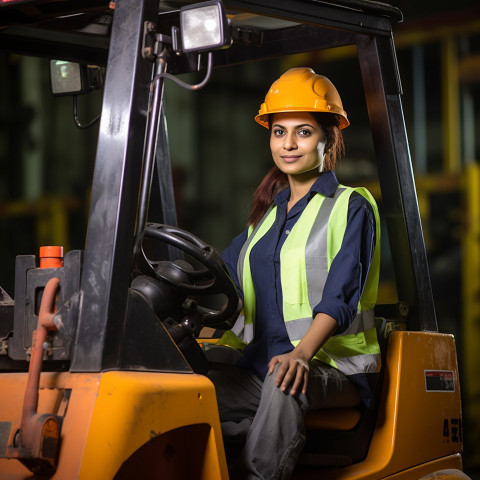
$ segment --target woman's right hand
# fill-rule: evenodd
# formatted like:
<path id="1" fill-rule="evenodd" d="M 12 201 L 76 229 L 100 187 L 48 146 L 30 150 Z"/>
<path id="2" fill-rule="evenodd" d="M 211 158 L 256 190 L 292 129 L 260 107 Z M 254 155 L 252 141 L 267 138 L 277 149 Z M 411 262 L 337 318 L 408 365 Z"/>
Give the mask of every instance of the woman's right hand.
<path id="1" fill-rule="evenodd" d="M 300 391 L 304 394 L 306 394 L 308 382 L 309 362 L 318 350 L 336 330 L 338 325 L 334 318 L 324 313 L 318 313 L 313 320 L 312 324 L 302 339 L 295 348 L 294 350 L 286 354 L 276 356 L 271 359 L 268 366 L 268 374 L 272 374 L 277 364 L 279 364 L 275 385 L 285 392 L 289 386 L 291 395 L 294 395 Z"/>
<path id="2" fill-rule="evenodd" d="M 274 384 L 284 392 L 290 387 L 290 394 L 294 395 L 299 392 L 306 394 L 308 382 L 309 366 L 308 360 L 304 358 L 301 352 L 295 349 L 291 352 L 276 356 L 271 359 L 268 366 L 268 375 L 272 375 L 277 365 L 278 365 L 276 377 Z"/>

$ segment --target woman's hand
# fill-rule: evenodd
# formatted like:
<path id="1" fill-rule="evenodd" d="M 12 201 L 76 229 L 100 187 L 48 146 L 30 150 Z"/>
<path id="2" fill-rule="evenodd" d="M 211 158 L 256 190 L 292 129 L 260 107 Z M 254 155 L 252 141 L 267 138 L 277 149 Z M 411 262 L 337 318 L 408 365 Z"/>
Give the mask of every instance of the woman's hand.
<path id="1" fill-rule="evenodd" d="M 286 354 L 276 356 L 271 359 L 268 365 L 268 375 L 272 374 L 276 365 L 280 363 L 275 381 L 275 385 L 285 392 L 290 385 L 290 395 L 295 395 L 300 391 L 304 394 L 306 394 L 308 382 L 309 362 L 318 350 L 336 330 L 338 325 L 334 318 L 324 313 L 318 313 L 315 317 L 311 326 L 303 338 L 298 344 L 293 351 Z"/>
<path id="2" fill-rule="evenodd" d="M 308 381 L 309 367 L 308 360 L 304 357 L 300 351 L 294 350 L 286 354 L 276 356 L 271 359 L 268 366 L 268 375 L 271 375 L 274 371 L 276 365 L 279 364 L 275 381 L 275 385 L 285 392 L 290 385 L 290 394 L 294 395 L 300 391 L 304 394 L 306 394 Z"/>

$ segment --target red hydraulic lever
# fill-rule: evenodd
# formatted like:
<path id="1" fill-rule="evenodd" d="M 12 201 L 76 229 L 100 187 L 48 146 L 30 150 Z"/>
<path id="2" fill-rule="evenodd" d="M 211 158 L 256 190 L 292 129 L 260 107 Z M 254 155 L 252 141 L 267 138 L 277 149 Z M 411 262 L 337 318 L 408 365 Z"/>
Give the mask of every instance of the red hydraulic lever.
<path id="1" fill-rule="evenodd" d="M 44 347 L 48 332 L 58 330 L 59 322 L 55 318 L 55 302 L 60 283 L 59 278 L 52 278 L 46 283 L 40 307 L 37 329 L 33 332 L 30 363 L 22 413 L 21 426 L 15 438 L 14 448 L 10 449 L 11 457 L 19 460 L 31 471 L 38 474 L 53 474 L 56 469 L 57 453 L 59 442 L 62 419 L 57 414 L 37 414 L 39 384 L 43 361 Z"/>

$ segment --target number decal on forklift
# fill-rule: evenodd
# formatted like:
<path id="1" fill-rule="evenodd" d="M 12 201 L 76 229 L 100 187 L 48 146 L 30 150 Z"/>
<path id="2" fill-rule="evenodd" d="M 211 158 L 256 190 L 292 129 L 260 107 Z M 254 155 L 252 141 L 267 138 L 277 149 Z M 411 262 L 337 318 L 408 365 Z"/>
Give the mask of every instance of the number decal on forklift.
<path id="1" fill-rule="evenodd" d="M 453 442 L 462 442 L 463 438 L 462 419 L 456 418 L 450 419 L 444 419 L 443 429 L 443 433 L 444 441 Z"/>
<path id="2" fill-rule="evenodd" d="M 454 372 L 451 370 L 425 370 L 425 383 L 427 392 L 455 392 Z"/>

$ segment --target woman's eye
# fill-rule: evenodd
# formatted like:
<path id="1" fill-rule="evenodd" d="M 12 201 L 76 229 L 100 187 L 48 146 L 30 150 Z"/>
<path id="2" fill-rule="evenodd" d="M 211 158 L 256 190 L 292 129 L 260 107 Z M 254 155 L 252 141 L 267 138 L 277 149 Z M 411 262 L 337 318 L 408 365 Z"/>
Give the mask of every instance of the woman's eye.
<path id="1" fill-rule="evenodd" d="M 310 135 L 311 132 L 307 129 L 302 129 L 298 131 L 298 134 L 302 136 L 306 136 Z"/>
<path id="2" fill-rule="evenodd" d="M 282 135 L 284 133 L 283 130 L 279 129 L 276 129 L 273 131 L 273 135 L 277 137 Z"/>

